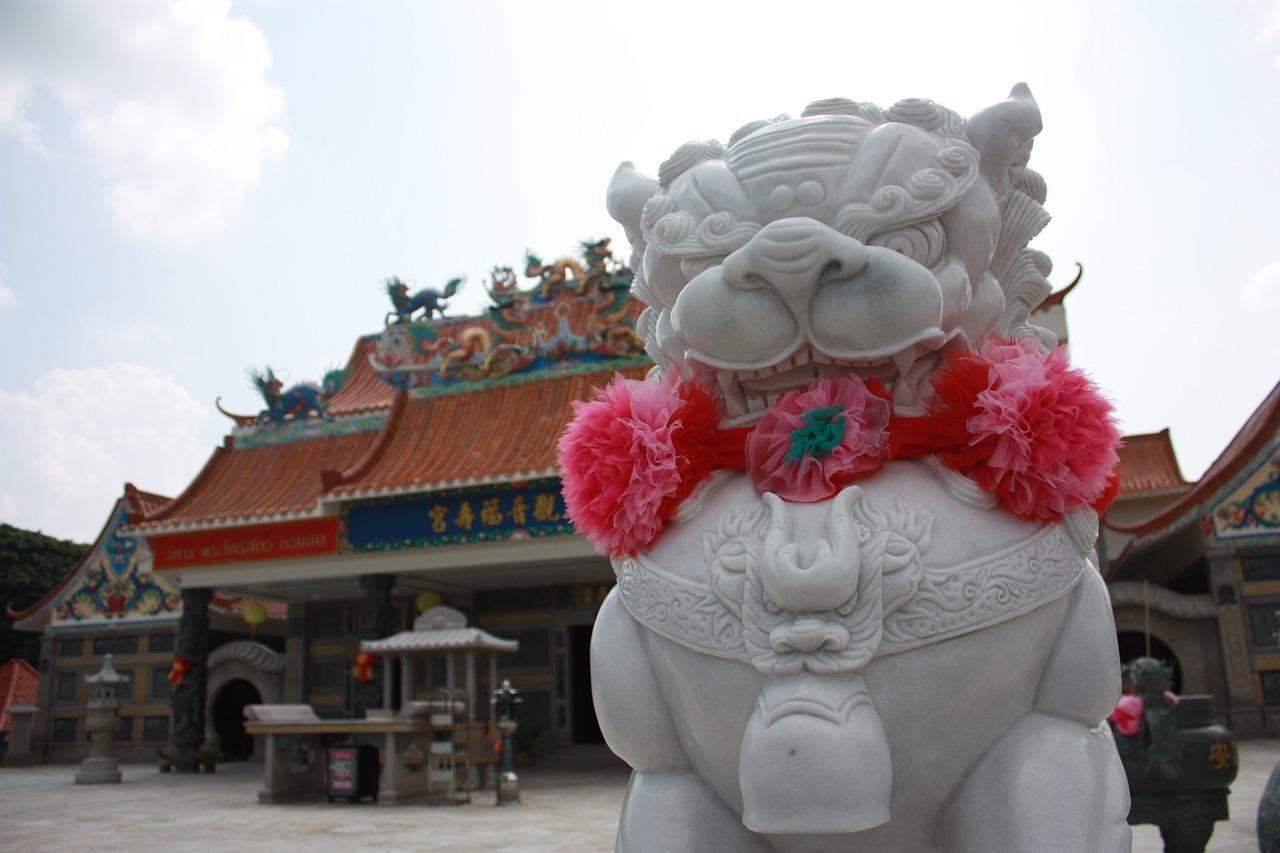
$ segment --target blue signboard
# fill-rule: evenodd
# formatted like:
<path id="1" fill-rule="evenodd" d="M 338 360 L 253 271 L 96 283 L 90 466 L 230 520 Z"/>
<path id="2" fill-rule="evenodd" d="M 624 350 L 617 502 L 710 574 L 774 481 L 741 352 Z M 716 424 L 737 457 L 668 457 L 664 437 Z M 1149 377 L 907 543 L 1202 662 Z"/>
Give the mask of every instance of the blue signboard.
<path id="1" fill-rule="evenodd" d="M 350 505 L 343 510 L 340 525 L 342 553 L 358 553 L 573 533 L 573 529 L 566 517 L 559 481 L 553 479 L 520 484 L 480 487 L 423 495 L 381 499 Z"/>

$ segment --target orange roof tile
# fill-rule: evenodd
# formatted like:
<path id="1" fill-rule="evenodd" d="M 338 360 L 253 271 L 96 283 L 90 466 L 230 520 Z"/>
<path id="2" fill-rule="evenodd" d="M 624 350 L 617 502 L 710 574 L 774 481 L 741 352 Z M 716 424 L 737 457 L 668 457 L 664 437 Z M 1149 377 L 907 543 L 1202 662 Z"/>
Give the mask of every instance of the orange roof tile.
<path id="1" fill-rule="evenodd" d="M 155 512 L 173 500 L 169 497 L 139 490 L 131 483 L 126 483 L 124 488 L 127 507 L 128 512 L 140 512 L 144 514 Z"/>
<path id="2" fill-rule="evenodd" d="M 0 732 L 10 729 L 10 718 L 7 712 L 10 706 L 22 703 L 33 704 L 37 703 L 39 674 L 27 661 L 15 658 L 0 667 Z"/>
<path id="3" fill-rule="evenodd" d="M 609 370 L 558 376 L 542 380 L 496 384 L 469 391 L 409 398 L 401 411 L 392 414 L 378 446 L 356 466 L 328 476 L 334 497 L 349 497 L 405 491 L 438 489 L 480 482 L 500 482 L 551 475 L 556 467 L 556 443 L 572 414 L 572 401 L 593 398 L 593 388 L 605 386 L 615 373 Z M 646 363 L 619 371 L 628 378 L 641 378 L 650 369 Z"/>
<path id="4" fill-rule="evenodd" d="M 1124 445 L 1118 450 L 1120 461 L 1119 468 L 1121 483 L 1120 496 L 1125 497 L 1153 496 L 1183 491 L 1191 486 L 1182 476 L 1171 441 L 1169 429 L 1156 433 L 1124 436 Z"/>
<path id="5" fill-rule="evenodd" d="M 333 416 L 357 414 L 391 407 L 396 389 L 379 379 L 368 358 L 376 347 L 377 335 L 370 335 L 359 338 L 348 361 L 347 369 L 351 369 L 351 375 L 343 387 L 329 398 L 327 411 Z"/>
<path id="6" fill-rule="evenodd" d="M 380 432 L 370 431 L 299 440 L 239 449 L 230 441 L 216 449 L 205 466 L 181 496 L 152 514 L 130 519 L 143 530 L 174 526 L 255 520 L 314 511 L 322 489 L 320 474 L 323 469 L 348 467 L 364 456 L 379 438 Z"/>

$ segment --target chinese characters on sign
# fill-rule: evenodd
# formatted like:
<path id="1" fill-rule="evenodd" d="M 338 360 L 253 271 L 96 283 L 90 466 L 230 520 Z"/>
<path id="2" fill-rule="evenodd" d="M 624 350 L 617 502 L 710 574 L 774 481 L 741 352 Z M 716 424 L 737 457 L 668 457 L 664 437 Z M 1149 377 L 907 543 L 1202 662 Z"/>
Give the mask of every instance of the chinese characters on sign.
<path id="1" fill-rule="evenodd" d="M 350 506 L 343 514 L 343 551 L 354 552 L 391 550 L 422 546 L 571 533 L 557 481 L 548 480 L 520 486 L 471 489 Z"/>

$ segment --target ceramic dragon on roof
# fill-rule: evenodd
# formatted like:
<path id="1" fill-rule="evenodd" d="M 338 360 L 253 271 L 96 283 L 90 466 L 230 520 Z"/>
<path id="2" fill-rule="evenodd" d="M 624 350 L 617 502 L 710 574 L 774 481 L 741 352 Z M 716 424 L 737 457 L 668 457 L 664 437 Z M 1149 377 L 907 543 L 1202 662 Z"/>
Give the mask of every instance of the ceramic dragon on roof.
<path id="1" fill-rule="evenodd" d="M 431 310 L 418 319 L 389 324 L 370 357 L 370 364 L 383 380 L 399 388 L 443 390 L 501 378 L 569 368 L 576 363 L 603 363 L 621 367 L 643 357 L 643 344 L 635 332 L 630 269 L 612 258 L 609 237 L 581 241 L 582 259 L 564 258 L 547 262 L 530 250 L 525 253 L 525 276 L 534 283 L 523 290 L 511 266 L 494 266 L 487 291 L 495 303 L 485 314 L 474 317 L 434 317 Z"/>

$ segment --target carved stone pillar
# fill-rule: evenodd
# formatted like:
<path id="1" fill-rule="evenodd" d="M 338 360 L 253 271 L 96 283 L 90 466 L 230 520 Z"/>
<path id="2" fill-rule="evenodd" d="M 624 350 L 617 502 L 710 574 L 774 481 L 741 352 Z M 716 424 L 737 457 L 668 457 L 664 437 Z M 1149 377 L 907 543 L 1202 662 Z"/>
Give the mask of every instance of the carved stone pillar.
<path id="1" fill-rule="evenodd" d="M 306 702 L 307 635 L 306 628 L 306 604 L 292 601 L 288 604 L 287 617 L 286 652 L 287 661 L 285 673 L 284 692 L 282 701 L 287 704 L 300 704 Z"/>
<path id="2" fill-rule="evenodd" d="M 3 765 L 8 766 L 25 766 L 37 763 L 37 757 L 33 751 L 31 742 L 34 722 L 39 709 L 36 705 L 27 703 L 16 703 L 8 708 L 11 721 L 7 750 L 3 756 Z"/>
<path id="3" fill-rule="evenodd" d="M 172 748 L 172 761 L 174 772 L 195 773 L 199 770 L 196 754 L 204 737 L 208 674 L 207 661 L 210 642 L 210 626 L 208 607 L 212 594 L 211 589 L 183 589 L 183 611 L 178 630 L 176 657 L 186 660 L 188 668 L 181 683 L 174 687 L 171 694 L 173 725 Z"/>
<path id="4" fill-rule="evenodd" d="M 361 640 L 383 639 L 391 633 L 391 610 L 390 593 L 395 580 L 393 575 L 382 574 L 360 576 L 360 585 L 363 592 L 363 614 Z M 354 711 L 357 718 L 363 717 L 366 709 L 381 707 L 383 695 L 382 681 L 387 675 L 387 662 L 380 657 L 373 664 L 373 678 L 367 682 L 356 681 Z"/>

